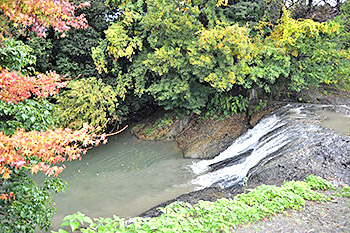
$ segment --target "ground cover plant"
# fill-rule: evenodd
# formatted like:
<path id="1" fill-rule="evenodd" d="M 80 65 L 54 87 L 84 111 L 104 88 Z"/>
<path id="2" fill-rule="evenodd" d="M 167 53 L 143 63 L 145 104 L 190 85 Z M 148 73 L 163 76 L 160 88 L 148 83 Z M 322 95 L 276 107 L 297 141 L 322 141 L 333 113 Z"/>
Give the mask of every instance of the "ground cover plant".
<path id="1" fill-rule="evenodd" d="M 98 218 L 92 219 L 80 212 L 65 217 L 62 226 L 69 226 L 72 232 L 78 230 L 84 233 L 100 232 L 230 232 L 240 225 L 261 220 L 283 212 L 290 209 L 302 209 L 305 205 L 306 201 L 313 201 L 317 202 L 331 200 L 326 195 L 316 190 L 323 190 L 336 189 L 331 183 L 317 176 L 311 175 L 304 181 L 292 181 L 286 182 L 280 187 L 269 185 L 262 185 L 238 195 L 231 199 L 220 199 L 214 202 L 204 201 L 200 201 L 196 204 L 192 205 L 188 203 L 180 202 L 175 202 L 161 209 L 163 215 L 153 218 L 136 217 L 128 221 L 117 216 L 110 218 Z M 339 194 L 344 196 L 348 195 L 348 187 L 343 190 L 339 190 Z M 85 223 L 89 223 L 88 227 L 78 228 Z M 65 233 L 66 231 L 60 228 L 59 233 Z"/>

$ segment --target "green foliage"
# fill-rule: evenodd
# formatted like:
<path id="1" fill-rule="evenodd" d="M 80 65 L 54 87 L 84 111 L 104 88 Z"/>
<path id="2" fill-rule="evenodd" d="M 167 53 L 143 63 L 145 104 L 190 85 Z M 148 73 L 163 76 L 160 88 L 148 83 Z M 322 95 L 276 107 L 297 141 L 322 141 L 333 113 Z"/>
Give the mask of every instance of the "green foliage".
<path id="1" fill-rule="evenodd" d="M 348 186 L 345 187 L 344 186 L 340 195 L 344 197 L 350 198 L 350 187 Z"/>
<path id="2" fill-rule="evenodd" d="M 340 39 L 343 44 L 344 48 L 349 49 L 350 47 L 350 1 L 345 1 L 345 2 L 340 9 L 340 14 L 337 18 L 337 19 L 342 26 L 343 24 L 343 27 L 341 29 Z"/>
<path id="3" fill-rule="evenodd" d="M 5 233 L 20 232 L 33 232 L 37 226 L 38 228 L 48 230 L 51 223 L 50 219 L 55 214 L 55 209 L 53 206 L 53 200 L 51 199 L 50 192 L 57 192 L 66 188 L 67 188 L 67 184 L 61 180 L 56 178 L 56 179 L 47 178 L 42 185 L 36 184 L 26 173 L 21 170 L 14 170 L 11 175 L 11 178 L 6 180 L 2 180 L 2 184 L 0 187 L 1 192 L 9 193 L 10 191 L 15 193 L 16 195 L 12 200 L 0 200 L 0 231 Z"/>
<path id="4" fill-rule="evenodd" d="M 36 100 L 28 99 L 16 104 L 12 103 L 6 103 L 0 100 L 0 131 L 2 131 L 7 135 L 12 135 L 17 129 L 22 128 L 28 131 L 33 130 L 40 131 L 44 131 L 50 128 L 49 127 L 54 125 L 54 120 L 52 114 L 53 108 L 55 106 L 44 99 Z"/>
<path id="5" fill-rule="evenodd" d="M 321 84 L 334 84 L 346 79 L 349 74 L 349 54 L 339 46 L 336 40 L 339 25 L 335 23 L 321 23 L 310 20 L 293 20 L 287 10 L 279 21 L 274 15 L 272 20 L 267 22 L 262 20 L 274 14 L 269 10 L 278 8 L 275 1 L 268 2 L 269 7 L 260 7 L 256 15 L 252 14 L 246 25 L 241 22 L 257 2 L 229 1 L 227 6 L 217 7 L 215 2 L 195 1 L 174 2 L 138 0 L 139 1 L 116 1 L 108 3 L 120 9 L 118 20 L 105 31 L 107 38 L 92 50 L 95 63 L 100 72 L 104 70 L 115 77 L 115 87 L 120 96 L 151 96 L 158 104 L 166 109 L 183 108 L 198 113 L 213 102 L 217 102 L 217 93 L 228 100 L 222 100 L 231 103 L 244 96 L 252 89 L 258 89 L 260 94 L 278 92 L 282 86 L 276 86 L 276 82 L 296 91 Z M 222 104 L 221 112 L 236 112 L 245 108 L 234 107 Z M 242 15 L 231 13 L 236 12 L 242 7 Z"/>
<path id="6" fill-rule="evenodd" d="M 233 18 L 238 21 L 244 18 L 256 3 L 248 2 L 230 3 L 224 7 L 217 7 L 215 1 L 198 1 L 171 2 L 160 0 L 155 1 L 140 0 L 136 1 L 114 1 L 108 3 L 118 8 L 121 13 L 116 22 L 110 26 L 106 32 L 106 40 L 102 41 L 99 46 L 93 49 L 93 57 L 98 70 L 114 74 L 117 80 L 116 86 L 125 93 L 131 93 L 138 96 L 151 95 L 158 104 L 166 109 L 182 108 L 199 113 L 207 104 L 211 95 L 217 92 L 228 92 L 237 85 L 249 89 L 256 85 L 269 91 L 269 86 L 281 75 L 287 75 L 289 67 L 283 52 L 271 44 L 257 44 L 250 36 L 250 29 L 245 26 L 241 27 L 233 22 Z M 244 14 L 234 16 L 230 10 L 239 8 L 244 5 L 246 10 Z M 258 22 L 264 11 L 262 7 L 257 14 L 251 17 L 251 22 Z M 112 67 L 107 60 L 107 53 L 114 59 Z"/>
<path id="7" fill-rule="evenodd" d="M 240 194 L 231 199 L 220 199 L 214 202 L 204 201 L 200 201 L 196 204 L 192 205 L 188 203 L 179 202 L 175 202 L 163 208 L 160 208 L 163 213 L 160 217 L 150 218 L 143 218 L 139 217 L 133 218 L 128 225 L 125 220 L 118 217 L 94 219 L 94 223 L 85 228 L 79 229 L 83 232 L 89 233 L 96 232 L 200 232 L 232 232 L 238 225 L 256 221 L 275 215 L 289 209 L 300 209 L 304 207 L 306 200 L 315 201 L 323 201 L 328 200 L 326 196 L 317 192 L 312 189 L 323 189 L 326 183 L 320 178 L 316 178 L 313 176 L 308 178 L 308 182 L 293 181 L 284 183 L 281 187 L 262 185 L 246 193 Z M 80 216 L 80 220 L 84 220 L 84 215 L 79 213 L 68 217 L 62 225 L 72 225 L 71 221 L 74 220 L 76 225 L 80 225 L 76 216 Z"/>
<path id="8" fill-rule="evenodd" d="M 109 27 L 107 31 L 105 31 L 107 40 L 111 42 L 111 46 L 109 48 L 109 52 L 117 59 L 123 57 L 128 58 L 131 62 L 132 56 L 136 52 L 142 49 L 142 39 L 138 36 L 136 31 L 134 32 L 135 36 L 128 36 L 127 32 L 124 31 L 124 27 L 133 23 L 133 21 L 140 17 L 138 14 L 132 14 L 134 12 L 130 12 L 131 15 L 124 18 L 132 20 L 130 22 L 126 20 L 122 21 L 125 25 L 119 22 L 115 23 Z M 129 12 L 125 12 L 125 14 L 129 13 Z"/>
<path id="9" fill-rule="evenodd" d="M 61 127 L 67 127 L 75 129 L 80 129 L 83 125 L 86 122 L 95 127 L 105 128 L 107 122 L 112 124 L 120 120 L 122 113 L 118 109 L 118 100 L 117 95 L 111 87 L 103 83 L 102 80 L 93 77 L 91 78 L 71 81 L 67 86 L 68 90 L 62 92 L 57 98 L 57 108 L 55 115 L 58 121 L 58 125 Z"/>
<path id="10" fill-rule="evenodd" d="M 248 108 L 249 103 L 248 99 L 244 97 L 241 95 L 236 96 L 232 95 L 221 95 L 217 93 L 215 93 L 214 97 L 212 97 L 209 103 L 207 113 L 210 114 L 218 113 L 223 115 L 226 116 L 230 116 L 234 114 L 238 114 L 240 112 L 245 112 Z"/>
<path id="11" fill-rule="evenodd" d="M 265 12 L 269 7 L 270 9 L 273 2 L 274 1 L 250 1 L 244 0 L 242 1 L 237 1 L 236 0 L 234 4 L 227 4 L 229 5 L 224 8 L 224 13 L 230 21 L 237 22 L 241 25 L 247 24 L 247 20 L 250 23 L 258 23 L 261 18 L 262 18 L 264 14 L 268 13 L 269 12 Z M 269 14 L 269 18 L 273 18 L 273 16 Z"/>
<path id="12" fill-rule="evenodd" d="M 107 17 L 111 10 L 105 5 L 103 1 L 95 0 L 90 1 L 91 6 L 78 11 L 76 15 L 85 14 L 89 24 L 88 28 L 83 30 L 79 29 L 71 29 L 62 36 L 62 34 L 51 30 L 46 38 L 39 37 L 35 37 L 29 34 L 31 38 L 25 42 L 34 49 L 34 53 L 38 58 L 36 66 L 36 70 L 43 72 L 54 70 L 63 75 L 69 73 L 70 76 L 75 77 L 81 76 L 81 77 L 86 78 L 95 76 L 99 77 L 92 58 L 91 49 L 92 47 L 96 47 L 104 37 L 103 31 L 106 30 L 109 24 L 107 21 Z M 84 1 L 75 0 L 73 2 L 82 2 Z"/>
<path id="13" fill-rule="evenodd" d="M 328 181 L 320 177 L 313 175 L 311 175 L 307 177 L 306 181 L 309 186 L 314 189 L 321 190 L 325 190 L 334 189 L 334 185 Z"/>
<path id="14" fill-rule="evenodd" d="M 232 26 L 218 26 L 213 29 L 200 31 L 198 34 L 198 42 L 191 49 L 191 63 L 196 69 L 195 74 L 202 75 L 202 80 L 207 82 L 219 92 L 228 91 L 232 89 L 235 85 L 242 86 L 246 89 L 250 89 L 257 86 L 264 89 L 266 92 L 270 92 L 270 85 L 274 84 L 275 80 L 283 76 L 288 76 L 289 72 L 289 58 L 284 55 L 284 50 L 279 48 L 268 42 L 264 42 L 263 38 L 251 38 L 249 35 L 249 29 L 245 27 L 241 27 L 236 24 Z"/>
<path id="15" fill-rule="evenodd" d="M 117 89 L 122 91 L 131 91 L 134 95 L 141 96 L 146 94 L 152 96 L 160 106 L 164 106 L 165 109 L 174 109 L 180 107 L 192 110 L 197 112 L 206 105 L 208 95 L 212 92 L 209 88 L 199 82 L 197 78 L 193 73 L 193 68 L 189 62 L 188 51 L 191 41 L 195 39 L 194 32 L 198 31 L 202 26 L 201 22 L 195 17 L 199 15 L 199 7 L 187 2 L 183 4 L 175 1 L 171 3 L 163 0 L 156 1 L 146 1 L 124 2 L 117 6 L 122 13 L 118 22 L 114 23 L 106 32 L 106 41 L 93 50 L 95 63 L 100 70 L 103 70 L 107 62 L 101 52 L 106 50 L 113 57 L 114 63 L 113 68 L 108 67 L 108 71 L 114 73 L 118 80 L 116 83 Z"/>
<path id="16" fill-rule="evenodd" d="M 20 41 L 17 41 L 11 38 L 1 41 L 0 46 L 0 64 L 3 68 L 7 68 L 13 71 L 20 71 L 25 74 L 29 73 L 34 71 L 33 67 L 36 62 L 36 58 L 33 54 L 34 50 L 32 48 Z"/>
<path id="17" fill-rule="evenodd" d="M 290 89 L 298 91 L 304 89 L 308 86 L 317 86 L 322 83 L 329 84 L 333 84 L 350 75 L 349 52 L 340 48 L 342 47 L 337 43 L 337 36 L 339 32 L 340 25 L 334 22 L 319 23 L 309 19 L 305 20 L 295 20 L 291 18 L 288 11 L 285 11 L 283 16 L 279 23 L 275 28 L 272 37 L 277 47 L 285 48 L 286 56 L 290 56 L 290 66 L 291 68 L 289 77 L 290 81 Z"/>
<path id="18" fill-rule="evenodd" d="M 99 47 L 92 47 L 91 50 L 91 55 L 94 61 L 94 63 L 99 74 L 101 74 L 103 70 L 106 74 L 108 72 L 107 67 L 106 69 L 107 61 L 107 60 L 105 56 L 105 52 L 102 48 L 104 47 L 100 45 Z"/>
<path id="19" fill-rule="evenodd" d="M 79 228 L 80 224 L 84 225 L 82 224 L 86 223 L 93 224 L 93 222 L 91 218 L 82 213 L 78 211 L 79 212 L 67 216 L 63 219 L 64 223 L 60 225 L 62 226 L 70 226 L 72 232 L 73 232 Z M 65 232 L 67 231 L 62 231 L 62 230 L 58 233 Z"/>
<path id="20" fill-rule="evenodd" d="M 202 77 L 201 81 L 206 81 L 213 87 L 219 91 L 224 91 L 232 89 L 232 88 L 235 83 L 244 84 L 245 80 L 244 80 L 249 71 L 247 61 L 249 58 L 253 46 L 249 37 L 249 29 L 245 27 L 241 27 L 236 24 L 232 26 L 218 26 L 213 29 L 198 31 L 198 42 L 191 47 L 190 58 L 191 64 L 196 68 L 194 72 L 197 75 L 201 75 Z"/>
<path id="21" fill-rule="evenodd" d="M 52 38 L 34 37 L 26 41 L 25 44 L 31 47 L 36 58 L 35 70 L 39 71 L 44 73 L 44 72 L 48 71 L 53 70 L 53 63 L 52 65 L 54 58 L 52 57 L 53 55 L 53 49 L 54 47 Z"/>
<path id="22" fill-rule="evenodd" d="M 259 100 L 259 103 L 255 104 L 252 109 L 251 108 L 249 114 L 257 113 L 258 112 L 262 109 L 264 109 L 267 105 L 267 101 Z"/>

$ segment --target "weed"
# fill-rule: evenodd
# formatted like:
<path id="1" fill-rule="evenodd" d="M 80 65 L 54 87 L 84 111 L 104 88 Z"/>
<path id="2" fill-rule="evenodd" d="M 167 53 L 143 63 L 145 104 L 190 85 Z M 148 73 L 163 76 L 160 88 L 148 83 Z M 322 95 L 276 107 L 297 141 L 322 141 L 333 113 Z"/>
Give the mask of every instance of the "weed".
<path id="1" fill-rule="evenodd" d="M 144 134 L 146 137 L 151 134 L 153 133 L 154 129 L 152 128 L 147 128 L 144 133 Z"/>
<path id="2" fill-rule="evenodd" d="M 334 189 L 335 187 L 328 181 L 320 177 L 313 175 L 311 175 L 306 178 L 306 181 L 311 188 L 319 190 L 323 190 Z"/>
<path id="3" fill-rule="evenodd" d="M 350 198 L 350 187 L 348 186 L 344 187 L 343 188 L 341 194 L 342 197 L 345 197 Z"/>
<path id="4" fill-rule="evenodd" d="M 297 181 L 286 182 L 280 187 L 269 185 L 263 185 L 236 196 L 232 199 L 220 199 L 214 202 L 204 201 L 200 201 L 196 204 L 192 205 L 188 203 L 180 202 L 175 202 L 161 209 L 163 215 L 153 218 L 145 218 L 139 217 L 133 218 L 129 224 L 124 219 L 114 216 L 114 219 L 106 218 L 93 219 L 94 221 L 89 227 L 80 229 L 84 233 L 97 232 L 200 232 L 230 232 L 239 225 L 246 223 L 257 221 L 284 211 L 288 209 L 299 209 L 304 207 L 306 200 L 315 201 L 323 201 L 327 200 L 326 195 L 313 191 L 328 189 L 333 187 L 329 182 L 319 177 L 313 176 L 309 176 L 305 182 Z M 66 217 L 63 225 L 73 225 L 75 230 L 83 218 L 79 218 L 70 217 Z M 345 195 L 349 195 L 349 188 L 344 191 Z"/>

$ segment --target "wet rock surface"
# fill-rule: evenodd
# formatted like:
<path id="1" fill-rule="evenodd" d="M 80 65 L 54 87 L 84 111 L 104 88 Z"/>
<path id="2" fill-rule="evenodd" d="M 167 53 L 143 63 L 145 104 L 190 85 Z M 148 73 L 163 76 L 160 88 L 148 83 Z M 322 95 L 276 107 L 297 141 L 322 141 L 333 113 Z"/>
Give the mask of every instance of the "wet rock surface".
<path id="1" fill-rule="evenodd" d="M 295 133 L 290 135 L 292 139 L 291 143 L 286 147 L 279 151 L 273 158 L 269 157 L 261 161 L 259 165 L 249 171 L 249 184 L 254 186 L 262 183 L 269 184 L 280 184 L 284 181 L 293 180 L 304 180 L 308 175 L 313 174 L 334 181 L 335 183 L 339 182 L 350 183 L 350 137 L 346 135 L 340 135 L 333 131 L 320 126 L 319 123 L 323 118 L 313 112 L 318 109 L 348 113 L 349 109 L 345 107 L 328 106 L 318 107 L 308 106 L 301 112 L 306 116 L 299 119 L 294 119 L 288 123 L 288 127 L 290 127 L 290 131 L 295 131 Z"/>
<path id="2" fill-rule="evenodd" d="M 289 143 L 262 160 L 258 165 L 250 169 L 247 176 L 248 178 L 245 188 L 239 185 L 235 185 L 227 188 L 212 187 L 182 195 L 175 199 L 162 204 L 146 212 L 142 216 L 154 217 L 160 214 L 157 207 L 164 206 L 174 201 L 182 201 L 191 203 L 195 203 L 199 200 L 203 200 L 214 201 L 221 198 L 231 198 L 249 188 L 253 188 L 259 185 L 264 184 L 281 185 L 284 181 L 293 180 L 303 180 L 309 175 L 313 174 L 327 179 L 338 185 L 350 184 L 350 136 L 338 134 L 330 129 L 324 128 L 319 123 L 325 118 L 316 114 L 316 110 L 324 110 L 337 112 L 350 115 L 350 108 L 345 106 L 328 106 L 292 104 L 279 110 L 281 115 L 288 114 L 286 124 L 276 129 L 276 131 L 288 131 Z M 225 160 L 223 163 L 215 164 L 216 168 L 224 166 Z M 236 163 L 235 159 L 226 161 L 227 164 Z M 301 111 L 297 114 L 291 114 L 287 111 Z M 277 133 L 273 131 L 268 134 Z"/>
<path id="3" fill-rule="evenodd" d="M 251 127 L 255 125 L 263 118 L 274 110 L 281 106 L 279 102 L 275 102 L 261 109 L 250 114 L 248 117 L 246 113 L 239 113 L 239 114 L 227 117 L 211 115 L 213 116 L 197 115 L 193 114 L 180 116 L 170 112 L 165 113 L 160 112 L 149 118 L 139 123 L 132 127 L 131 133 L 140 139 L 152 141 L 153 140 L 176 140 L 179 146 L 183 152 L 184 158 L 199 159 L 209 159 L 213 158 L 230 146 L 235 139 L 247 131 Z"/>

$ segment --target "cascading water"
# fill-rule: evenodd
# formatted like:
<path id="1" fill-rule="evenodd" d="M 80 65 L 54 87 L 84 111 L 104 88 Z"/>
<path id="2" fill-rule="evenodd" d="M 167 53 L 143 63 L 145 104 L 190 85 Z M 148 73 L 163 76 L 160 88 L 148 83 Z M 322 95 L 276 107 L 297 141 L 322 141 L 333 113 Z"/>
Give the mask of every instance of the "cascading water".
<path id="1" fill-rule="evenodd" d="M 280 109 L 273 114 L 260 121 L 254 128 L 249 130 L 243 135 L 235 140 L 233 144 L 226 150 L 213 159 L 194 162 L 191 166 L 192 171 L 199 176 L 191 182 L 202 188 L 213 186 L 228 187 L 238 184 L 242 184 L 249 171 L 264 160 L 268 160 L 278 156 L 289 150 L 294 150 L 299 147 L 296 143 L 297 139 L 306 138 L 309 132 L 319 129 L 319 126 L 310 124 L 308 127 L 297 123 L 306 119 L 311 115 L 309 109 L 302 107 L 295 107 L 287 106 Z"/>

